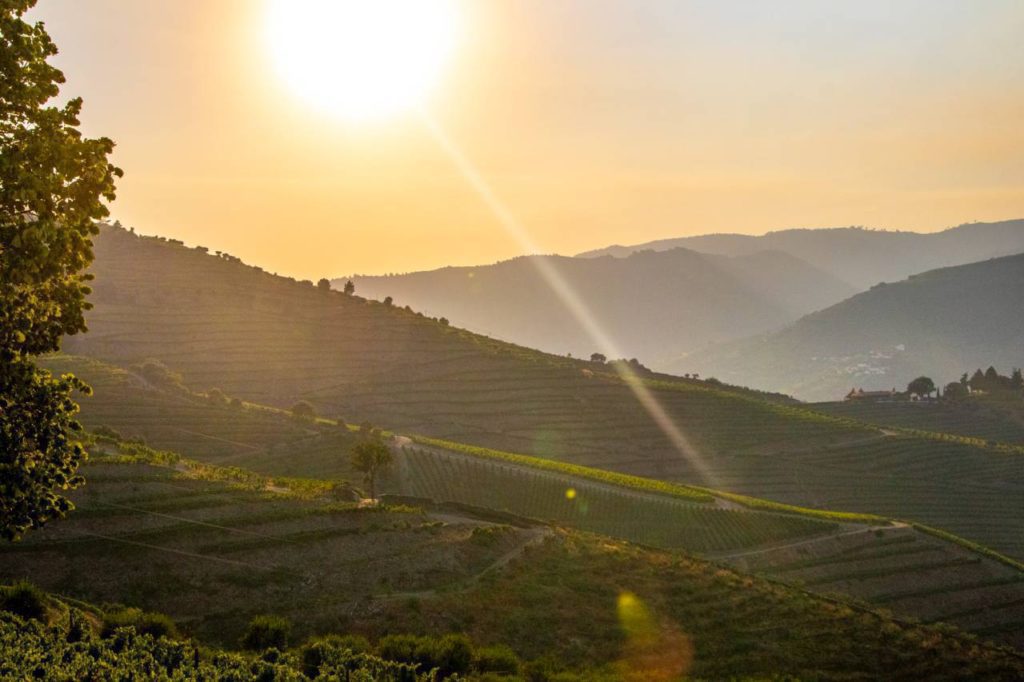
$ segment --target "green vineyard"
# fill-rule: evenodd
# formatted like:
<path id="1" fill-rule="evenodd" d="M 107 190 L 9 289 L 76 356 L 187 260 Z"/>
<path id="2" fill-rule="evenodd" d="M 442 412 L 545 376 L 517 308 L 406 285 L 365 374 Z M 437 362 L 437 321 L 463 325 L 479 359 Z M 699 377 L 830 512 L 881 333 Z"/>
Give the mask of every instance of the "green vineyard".
<path id="1" fill-rule="evenodd" d="M 988 441 L 1024 445 L 1024 420 L 1021 413 L 1024 407 L 1018 398 L 1015 406 L 1002 405 L 995 401 L 975 397 L 968 400 L 956 402 L 892 402 L 888 403 L 854 402 L 819 403 L 812 406 L 815 411 L 833 416 L 886 426 L 941 433 L 948 433 Z"/>
<path id="2" fill-rule="evenodd" d="M 837 524 L 803 517 L 726 508 L 613 486 L 570 476 L 430 449 L 404 447 L 401 453 L 394 484 L 403 494 L 506 511 L 517 515 L 559 523 L 652 546 L 707 553 L 835 532 Z"/>
<path id="3" fill-rule="evenodd" d="M 948 622 L 969 631 L 1019 648 L 1024 645 L 1024 570 L 906 526 L 897 526 L 870 533 L 849 533 L 800 547 L 771 549 L 738 557 L 734 562 L 737 567 L 801 585 L 818 592 L 847 594 L 856 598 L 926 622 Z"/>
<path id="4" fill-rule="evenodd" d="M 421 511 L 406 508 L 358 509 L 355 504 L 323 499 L 308 500 L 223 481 L 194 478 L 194 473 L 140 463 L 110 463 L 100 460 L 83 468 L 88 484 L 72 495 L 77 508 L 64 520 L 29 535 L 22 542 L 0 545 L 0 584 L 27 578 L 47 590 L 95 604 L 123 603 L 170 615 L 188 633 L 219 645 L 236 645 L 249 619 L 260 613 L 273 612 L 294 620 L 298 637 L 333 630 L 339 617 L 359 601 L 403 590 L 422 590 L 456 584 L 480 571 L 521 541 L 520 530 L 481 522 L 448 524 L 429 519 Z M 473 537 L 477 527 L 495 528 L 486 544 Z"/>

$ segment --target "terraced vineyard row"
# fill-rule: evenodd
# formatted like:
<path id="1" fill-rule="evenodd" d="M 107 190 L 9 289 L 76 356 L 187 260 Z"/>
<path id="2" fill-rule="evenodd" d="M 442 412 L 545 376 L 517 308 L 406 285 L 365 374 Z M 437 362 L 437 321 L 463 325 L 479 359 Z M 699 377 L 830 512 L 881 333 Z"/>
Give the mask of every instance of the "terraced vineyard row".
<path id="1" fill-rule="evenodd" d="M 845 594 L 927 622 L 948 622 L 967 630 L 1019 648 L 1024 648 L 1024 571 L 989 559 L 951 543 L 942 541 L 907 527 L 894 527 L 875 532 L 838 536 L 810 544 L 736 556 L 729 560 L 738 567 L 802 585 L 819 592 Z"/>
<path id="2" fill-rule="evenodd" d="M 854 419 L 873 424 L 955 434 L 998 442 L 1024 445 L 1024 420 L 982 398 L 973 398 L 959 402 L 922 403 L 898 402 L 889 403 L 853 402 L 819 403 L 810 406 L 815 410 L 829 415 Z M 1024 407 L 1017 407 L 1018 412 Z"/>
<path id="3" fill-rule="evenodd" d="M 996 452 L 957 443 L 896 436 L 879 438 L 846 446 L 793 452 L 781 451 L 766 457 L 740 457 L 712 461 L 712 469 L 723 489 L 814 508 L 837 509 L 879 514 L 937 527 L 990 547 L 1019 560 L 1024 560 L 1024 518 L 1020 513 L 1024 492 L 1024 456 Z"/>
<path id="4" fill-rule="evenodd" d="M 578 478 L 428 449 L 402 448 L 395 484 L 404 494 L 506 511 L 522 516 L 555 522 L 652 546 L 683 549 L 696 552 L 713 552 L 835 532 L 836 524 L 799 517 L 728 509 L 614 487 Z"/>
<path id="5" fill-rule="evenodd" d="M 471 576 L 517 545 L 520 530 L 478 522 L 459 525 L 435 522 L 416 510 L 355 510 L 351 504 L 305 500 L 233 487 L 221 482 L 190 479 L 170 468 L 137 464 L 94 462 L 84 468 L 88 484 L 72 495 L 78 507 L 69 518 L 28 535 L 22 542 L 0 546 L 0 584 L 26 578 L 43 588 L 92 603 L 119 602 L 169 614 L 189 632 L 211 642 L 235 646 L 250 617 L 272 611 L 294 620 L 300 636 L 336 629 L 339 618 L 359 600 L 394 591 L 445 587 Z M 485 544 L 473 537 L 475 528 L 494 528 Z"/>

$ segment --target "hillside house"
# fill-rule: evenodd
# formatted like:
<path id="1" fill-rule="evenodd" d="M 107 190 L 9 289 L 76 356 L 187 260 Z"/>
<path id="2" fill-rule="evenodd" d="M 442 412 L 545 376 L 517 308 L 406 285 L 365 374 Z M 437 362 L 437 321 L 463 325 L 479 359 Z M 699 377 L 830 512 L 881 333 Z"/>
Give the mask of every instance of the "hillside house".
<path id="1" fill-rule="evenodd" d="M 844 399 L 846 401 L 883 402 L 893 402 L 901 398 L 902 394 L 896 391 L 896 389 L 877 391 L 865 391 L 861 388 L 856 389 L 851 389 Z"/>

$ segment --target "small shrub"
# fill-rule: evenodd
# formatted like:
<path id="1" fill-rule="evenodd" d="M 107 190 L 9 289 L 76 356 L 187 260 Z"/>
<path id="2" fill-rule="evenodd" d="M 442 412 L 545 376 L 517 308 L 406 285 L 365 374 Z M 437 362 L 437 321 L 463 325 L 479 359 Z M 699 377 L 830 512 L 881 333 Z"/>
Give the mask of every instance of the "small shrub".
<path id="1" fill-rule="evenodd" d="M 510 675 L 518 675 L 520 666 L 520 660 L 513 650 L 505 645 L 495 645 L 477 649 L 474 661 L 474 666 L 477 671 L 483 673 L 498 673 Z"/>
<path id="2" fill-rule="evenodd" d="M 216 406 L 224 406 L 229 404 L 229 398 L 225 395 L 223 391 L 217 388 L 212 388 L 206 392 L 206 398 L 209 403 Z"/>
<path id="3" fill-rule="evenodd" d="M 0 610 L 11 612 L 25 619 L 45 620 L 47 599 L 46 595 L 37 587 L 26 581 L 20 581 L 12 585 L 0 588 Z"/>
<path id="4" fill-rule="evenodd" d="M 163 637 L 174 638 L 178 636 L 178 630 L 172 619 L 165 614 L 149 612 L 145 612 L 140 609 L 132 607 L 128 607 L 106 612 L 104 615 L 101 636 L 106 638 L 114 634 L 117 629 L 124 627 L 133 627 L 138 634 L 147 634 L 156 638 Z"/>
<path id="5" fill-rule="evenodd" d="M 303 668 L 306 675 L 311 678 L 316 678 L 320 673 L 321 667 L 338 659 L 340 653 L 348 651 L 354 654 L 368 654 L 373 650 L 370 643 L 365 637 L 358 635 L 329 635 L 309 641 L 302 649 L 301 656 Z"/>
<path id="6" fill-rule="evenodd" d="M 246 649 L 256 651 L 262 651 L 269 648 L 286 649 L 291 630 L 291 623 L 283 618 L 271 615 L 256 616 L 251 620 L 247 631 L 241 641 L 241 646 Z"/>
<path id="7" fill-rule="evenodd" d="M 414 635 L 400 634 L 384 636 L 378 643 L 378 655 L 385 659 L 405 663 L 416 663 L 416 652 L 422 638 Z"/>
<path id="8" fill-rule="evenodd" d="M 298 419 L 311 420 L 315 418 L 316 412 L 312 404 L 307 401 L 303 400 L 294 404 L 291 409 L 292 415 Z"/>
<path id="9" fill-rule="evenodd" d="M 473 648 L 471 642 L 467 636 L 460 634 L 448 634 L 439 640 L 424 638 L 423 648 L 417 650 L 417 658 L 429 663 L 423 669 L 437 668 L 441 677 L 467 673 L 470 669 L 473 658 Z"/>
<path id="10" fill-rule="evenodd" d="M 122 440 L 122 435 L 117 430 L 105 425 L 99 425 L 93 429 L 93 434 L 97 436 L 114 440 Z"/>

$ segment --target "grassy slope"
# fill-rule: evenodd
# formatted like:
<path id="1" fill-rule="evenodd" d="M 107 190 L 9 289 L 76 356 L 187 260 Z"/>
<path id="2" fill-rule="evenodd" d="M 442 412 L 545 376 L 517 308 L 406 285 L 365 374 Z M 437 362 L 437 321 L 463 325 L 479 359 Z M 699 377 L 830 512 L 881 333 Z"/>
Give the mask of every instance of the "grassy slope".
<path id="1" fill-rule="evenodd" d="M 550 657 L 562 667 L 650 673 L 652 663 L 714 679 L 738 675 L 792 674 L 819 679 L 846 679 L 897 673 L 907 678 L 969 676 L 979 679 L 1013 678 L 1024 666 L 1021 656 L 997 649 L 945 627 L 912 625 L 875 612 L 831 602 L 701 561 L 571 532 L 556 532 L 540 544 L 529 544 L 510 565 L 470 583 L 464 580 L 519 543 L 526 532 L 476 521 L 438 523 L 414 511 L 361 511 L 187 478 L 169 469 L 140 464 L 99 462 L 89 465 L 91 483 L 79 494 L 80 508 L 72 518 L 31 535 L 24 543 L 3 547 L 0 581 L 27 576 L 49 590 L 94 602 L 117 601 L 170 613 L 205 641 L 232 643 L 252 613 L 271 611 L 292 617 L 300 638 L 313 632 L 348 631 L 377 637 L 390 632 L 468 631 L 478 643 L 506 642 L 528 659 Z M 446 586 L 450 588 L 417 597 L 385 598 L 391 590 L 420 590 Z"/>

